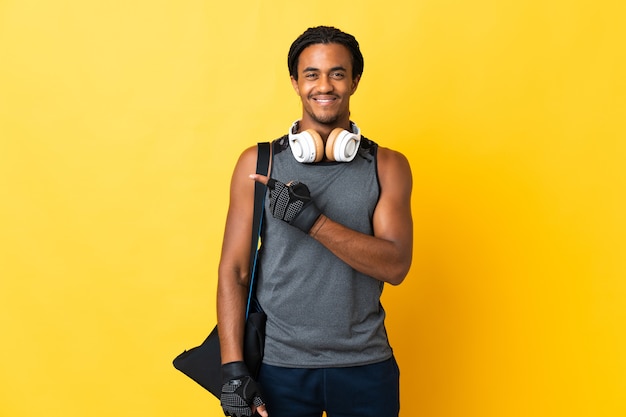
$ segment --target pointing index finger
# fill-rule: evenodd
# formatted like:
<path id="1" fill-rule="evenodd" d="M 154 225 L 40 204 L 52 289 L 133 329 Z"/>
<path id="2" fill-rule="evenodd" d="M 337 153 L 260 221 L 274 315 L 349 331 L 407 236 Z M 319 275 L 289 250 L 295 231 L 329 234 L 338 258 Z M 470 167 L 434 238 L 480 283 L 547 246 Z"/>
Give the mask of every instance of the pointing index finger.
<path id="1" fill-rule="evenodd" d="M 270 188 L 273 189 L 276 181 L 273 179 L 263 175 L 257 174 L 251 174 L 249 177 L 253 180 L 257 182 L 259 182 L 266 185 Z"/>

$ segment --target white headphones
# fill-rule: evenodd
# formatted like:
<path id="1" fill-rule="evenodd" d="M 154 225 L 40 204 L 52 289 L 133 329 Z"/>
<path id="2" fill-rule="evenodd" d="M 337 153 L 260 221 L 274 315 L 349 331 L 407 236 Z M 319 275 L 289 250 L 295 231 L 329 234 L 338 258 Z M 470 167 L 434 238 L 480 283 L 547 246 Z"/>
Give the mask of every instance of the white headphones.
<path id="1" fill-rule="evenodd" d="M 360 130 L 355 123 L 351 122 L 352 132 L 339 128 L 334 129 L 329 135 L 325 148 L 321 136 L 315 131 L 310 129 L 297 133 L 299 121 L 295 121 L 289 131 L 289 137 L 290 147 L 295 158 L 298 162 L 305 163 L 320 162 L 323 158 L 325 154 L 330 161 L 348 162 L 352 161 L 356 155 L 358 151 L 361 138 Z"/>

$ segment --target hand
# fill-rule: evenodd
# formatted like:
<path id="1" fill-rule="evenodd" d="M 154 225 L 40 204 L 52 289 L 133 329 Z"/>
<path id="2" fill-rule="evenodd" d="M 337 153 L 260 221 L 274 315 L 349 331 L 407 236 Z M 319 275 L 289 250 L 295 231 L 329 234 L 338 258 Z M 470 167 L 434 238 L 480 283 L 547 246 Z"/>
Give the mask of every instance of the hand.
<path id="1" fill-rule="evenodd" d="M 286 184 L 271 178 L 267 178 L 262 176 L 254 175 L 250 177 L 258 181 L 265 182 L 270 190 L 270 207 L 273 217 L 284 221 L 308 234 L 313 225 L 322 213 L 312 200 L 308 187 L 304 184 L 297 181 L 292 181 Z"/>
<path id="2" fill-rule="evenodd" d="M 259 387 L 255 380 L 249 374 L 249 372 L 244 362 L 232 362 L 222 365 L 222 380 L 223 384 L 220 399 L 221 405 L 226 416 L 239 417 L 251 417 L 255 411 L 259 412 L 262 416 L 267 417 L 268 415 L 266 411 Z"/>

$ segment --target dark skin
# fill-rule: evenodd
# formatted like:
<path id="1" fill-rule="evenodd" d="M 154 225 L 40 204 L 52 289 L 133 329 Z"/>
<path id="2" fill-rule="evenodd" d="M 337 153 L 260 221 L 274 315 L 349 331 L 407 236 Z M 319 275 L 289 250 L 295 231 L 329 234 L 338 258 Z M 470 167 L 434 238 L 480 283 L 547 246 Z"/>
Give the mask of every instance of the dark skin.
<path id="1" fill-rule="evenodd" d="M 411 204 L 412 176 L 408 161 L 402 154 L 384 147 L 378 147 L 378 174 L 380 182 L 380 197 L 373 215 L 373 237 L 348 228 L 323 215 L 316 222 L 310 230 L 309 235 L 354 269 L 376 279 L 394 285 L 400 284 L 408 273 L 412 257 L 412 225 Z M 254 189 L 254 181 L 267 183 L 267 176 L 253 174 L 256 168 L 257 150 L 256 146 L 245 150 L 238 160 L 231 180 L 230 201 L 218 274 L 217 312 L 223 363 L 243 360 L 243 334 L 249 272 L 249 243 L 252 225 Z M 341 44 L 316 44 L 305 48 L 299 57 L 298 68 L 298 79 L 291 78 L 292 85 L 302 102 L 303 111 L 299 130 L 315 129 L 325 141 L 334 128 L 350 129 L 349 99 L 357 88 L 360 77 L 353 78 L 350 52 Z M 264 405 L 255 410 L 263 417 L 269 416 Z"/>

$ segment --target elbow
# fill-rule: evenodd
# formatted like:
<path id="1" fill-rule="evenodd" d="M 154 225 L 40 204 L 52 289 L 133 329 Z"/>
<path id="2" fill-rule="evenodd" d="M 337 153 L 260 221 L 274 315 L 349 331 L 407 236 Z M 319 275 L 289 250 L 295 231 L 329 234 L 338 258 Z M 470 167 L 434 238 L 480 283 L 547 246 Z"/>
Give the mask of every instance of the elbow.
<path id="1" fill-rule="evenodd" d="M 404 281 L 404 277 L 400 278 L 387 281 L 390 285 L 394 286 L 398 286 L 399 285 Z"/>
<path id="2" fill-rule="evenodd" d="M 399 285 L 403 282 L 406 277 L 407 274 L 405 273 L 401 274 L 397 274 L 393 276 L 388 277 L 387 282 L 388 283 L 394 286 L 398 286 Z"/>
<path id="3" fill-rule="evenodd" d="M 246 267 L 235 265 L 225 265 L 221 264 L 218 269 L 218 288 L 220 284 L 230 286 L 234 285 L 243 287 L 247 288 L 249 283 L 250 277 L 249 271 Z"/>
<path id="4" fill-rule="evenodd" d="M 384 277 L 381 279 L 388 284 L 395 286 L 402 284 L 408 273 L 410 269 L 406 268 L 393 268 L 393 270 L 388 270 Z"/>
<path id="5" fill-rule="evenodd" d="M 399 262 L 395 264 L 395 267 L 390 270 L 385 281 L 394 286 L 400 285 L 404 280 L 408 274 L 410 267 L 411 262 L 410 259 L 406 262 Z"/>

